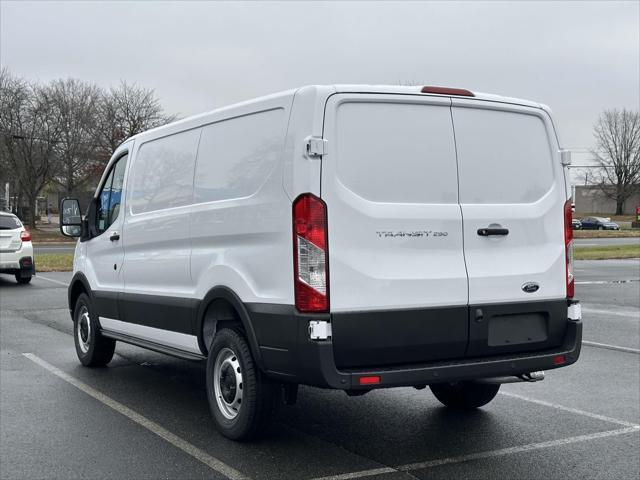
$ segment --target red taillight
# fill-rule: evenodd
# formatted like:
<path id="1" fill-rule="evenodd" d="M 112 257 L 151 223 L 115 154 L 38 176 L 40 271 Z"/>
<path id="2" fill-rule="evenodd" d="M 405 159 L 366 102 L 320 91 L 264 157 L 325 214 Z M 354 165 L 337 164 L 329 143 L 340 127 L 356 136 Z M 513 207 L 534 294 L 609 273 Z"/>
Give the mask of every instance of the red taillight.
<path id="1" fill-rule="evenodd" d="M 25 230 L 26 231 L 22 231 L 20 235 L 21 241 L 25 242 L 27 241 L 31 241 L 31 236 L 29 231 Z"/>
<path id="2" fill-rule="evenodd" d="M 319 198 L 311 194 L 302 194 L 293 202 L 293 240 L 295 304 L 299 312 L 329 312 L 329 287 L 327 221 L 326 204 Z"/>
<path id="3" fill-rule="evenodd" d="M 364 377 L 360 377 L 359 380 L 359 384 L 362 385 L 369 385 L 380 384 L 381 380 L 380 376 L 366 376 Z"/>
<path id="4" fill-rule="evenodd" d="M 433 86 L 426 86 L 421 89 L 421 93 L 426 93 L 446 95 L 465 96 L 474 97 L 475 95 L 471 91 L 464 89 L 453 88 Z"/>
<path id="5" fill-rule="evenodd" d="M 572 204 L 570 199 L 566 201 L 564 208 L 564 232 L 565 250 L 566 272 L 566 288 L 567 298 L 574 298 L 575 285 L 573 270 L 573 237 L 572 214 Z"/>

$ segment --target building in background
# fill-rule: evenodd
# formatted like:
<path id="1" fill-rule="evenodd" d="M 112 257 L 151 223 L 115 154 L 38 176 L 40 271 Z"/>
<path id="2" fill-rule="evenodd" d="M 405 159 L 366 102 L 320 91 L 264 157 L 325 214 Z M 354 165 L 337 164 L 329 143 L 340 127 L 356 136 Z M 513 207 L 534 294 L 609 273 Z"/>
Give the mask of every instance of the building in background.
<path id="1" fill-rule="evenodd" d="M 608 216 L 613 215 L 616 210 L 616 204 L 615 199 L 609 198 L 602 190 L 600 186 L 594 185 L 574 185 L 573 190 L 575 209 L 576 213 L 602 214 Z M 624 205 L 623 214 L 628 215 L 635 215 L 637 206 L 640 206 L 640 185 L 638 185 L 637 192 L 627 199 Z"/>

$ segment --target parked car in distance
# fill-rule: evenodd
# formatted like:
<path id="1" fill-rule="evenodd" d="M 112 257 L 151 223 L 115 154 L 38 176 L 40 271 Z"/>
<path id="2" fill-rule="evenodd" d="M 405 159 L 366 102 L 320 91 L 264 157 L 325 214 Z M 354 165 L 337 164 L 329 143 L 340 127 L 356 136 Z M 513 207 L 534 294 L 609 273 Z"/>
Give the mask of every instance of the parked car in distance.
<path id="1" fill-rule="evenodd" d="M 619 230 L 620 228 L 617 223 L 613 222 L 609 219 L 600 217 L 587 217 L 580 220 L 581 224 L 581 228 L 584 230 Z"/>
<path id="2" fill-rule="evenodd" d="M 582 225 L 581 221 L 578 219 L 574 219 L 576 218 L 572 219 L 572 227 L 574 230 L 578 230 L 581 229 Z"/>
<path id="3" fill-rule="evenodd" d="M 116 341 L 206 363 L 206 389 L 215 425 L 227 438 L 246 439 L 258 434 L 272 418 L 279 403 L 294 404 L 299 384 L 342 390 L 354 397 L 374 389 L 397 387 L 429 388 L 441 403 L 455 409 L 475 409 L 492 401 L 503 382 L 539 382 L 547 371 L 575 363 L 580 355 L 582 329 L 580 305 L 574 298 L 572 209 L 563 157 L 549 108 L 537 103 L 443 87 L 340 85 L 306 87 L 264 97 L 175 122 L 134 136 L 115 150 L 83 220 L 78 199 L 62 200 L 61 233 L 79 237 L 68 298 L 77 355 L 83 366 L 104 366 L 112 360 Z"/>
<path id="4" fill-rule="evenodd" d="M 5 212 L 0 212 L 0 273 L 11 274 L 15 276 L 17 282 L 21 284 L 26 284 L 30 282 L 35 272 L 35 263 L 33 257 L 33 248 L 29 231 L 23 225 L 16 215 Z"/>

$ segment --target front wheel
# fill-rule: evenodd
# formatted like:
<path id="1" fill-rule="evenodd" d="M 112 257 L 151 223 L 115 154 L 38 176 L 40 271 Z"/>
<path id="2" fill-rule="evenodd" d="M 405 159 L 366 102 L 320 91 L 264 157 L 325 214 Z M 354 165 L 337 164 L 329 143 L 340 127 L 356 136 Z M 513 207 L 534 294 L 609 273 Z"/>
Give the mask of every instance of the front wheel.
<path id="1" fill-rule="evenodd" d="M 494 399 L 500 388 L 500 384 L 487 384 L 472 382 L 457 382 L 455 383 L 447 383 L 430 385 L 430 388 L 435 397 L 444 405 L 451 408 L 468 410 L 478 408 L 487 404 Z"/>
<path id="2" fill-rule="evenodd" d="M 235 330 L 225 328 L 216 333 L 207 360 L 207 393 L 210 407 L 216 427 L 222 435 L 234 440 L 244 440 L 256 437 L 265 430 L 277 411 L 280 390 L 277 384 L 264 376 L 254 363 L 249 346 L 243 336 Z"/>
<path id="3" fill-rule="evenodd" d="M 104 366 L 110 362 L 114 354 L 115 348 L 115 340 L 103 336 L 99 330 L 98 319 L 92 309 L 92 304 L 90 299 L 87 294 L 82 293 L 77 299 L 74 310 L 74 338 L 77 355 L 82 364 L 89 367 Z"/>

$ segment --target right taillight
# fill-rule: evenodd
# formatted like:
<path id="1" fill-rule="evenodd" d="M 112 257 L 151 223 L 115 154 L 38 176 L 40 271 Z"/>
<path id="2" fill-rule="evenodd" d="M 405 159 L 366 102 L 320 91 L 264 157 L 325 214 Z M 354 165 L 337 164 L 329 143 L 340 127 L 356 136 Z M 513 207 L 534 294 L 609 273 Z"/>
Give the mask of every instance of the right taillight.
<path id="1" fill-rule="evenodd" d="M 23 231 L 20 233 L 21 241 L 25 242 L 30 241 L 31 241 L 31 236 L 29 231 L 27 230 Z"/>
<path id="2" fill-rule="evenodd" d="M 329 311 L 329 288 L 327 222 L 326 204 L 319 198 L 312 194 L 308 193 L 299 196 L 293 203 L 293 227 L 295 302 L 298 311 L 308 313 L 320 313 Z"/>
<path id="3" fill-rule="evenodd" d="M 566 273 L 566 288 L 567 298 L 573 298 L 574 296 L 575 286 L 573 268 L 573 237 L 572 214 L 572 204 L 570 199 L 564 204 L 564 231 L 565 251 Z"/>

